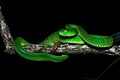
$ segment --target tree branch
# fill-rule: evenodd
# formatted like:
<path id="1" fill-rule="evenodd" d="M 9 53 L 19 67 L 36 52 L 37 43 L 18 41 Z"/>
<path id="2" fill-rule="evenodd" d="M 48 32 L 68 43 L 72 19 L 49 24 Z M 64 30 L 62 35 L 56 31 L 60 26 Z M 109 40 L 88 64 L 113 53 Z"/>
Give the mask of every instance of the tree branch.
<path id="1" fill-rule="evenodd" d="M 3 17 L 1 10 L 1 5 L 0 7 L 0 32 L 4 43 L 6 48 L 5 52 L 11 54 L 15 54 L 15 52 L 13 46 L 13 41 L 14 41 L 9 29 L 9 28 L 4 19 L 4 15 Z"/>
<path id="2" fill-rule="evenodd" d="M 68 44 L 61 44 L 57 49 L 55 53 L 53 54 L 58 54 L 62 53 L 67 54 L 99 54 L 114 55 L 120 55 L 120 46 L 116 45 L 113 46 L 109 48 L 105 49 L 106 48 L 100 49 L 94 48 L 88 45 L 82 45 Z M 27 46 L 23 46 L 21 47 L 29 52 L 44 53 L 51 53 L 51 51 L 53 48 L 53 46 L 47 45 L 31 45 Z"/>

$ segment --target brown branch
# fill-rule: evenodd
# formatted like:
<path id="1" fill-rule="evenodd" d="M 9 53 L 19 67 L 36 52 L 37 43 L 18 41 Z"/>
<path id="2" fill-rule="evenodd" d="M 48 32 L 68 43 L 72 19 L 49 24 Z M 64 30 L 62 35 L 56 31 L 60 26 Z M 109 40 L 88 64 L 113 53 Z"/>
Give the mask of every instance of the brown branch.
<path id="1" fill-rule="evenodd" d="M 99 54 L 114 55 L 120 55 L 120 46 L 116 45 L 113 46 L 109 48 L 105 49 L 106 48 L 101 49 L 89 46 L 90 45 L 82 45 L 68 44 L 61 44 L 56 51 L 55 54 L 61 54 L 59 53 L 70 54 Z M 23 48 L 24 49 L 28 51 L 29 52 L 44 53 L 44 52 L 47 53 L 51 53 L 51 51 L 53 47 L 54 46 L 46 45 L 32 45 L 28 46 L 22 46 Z"/>
<path id="2" fill-rule="evenodd" d="M 11 54 L 15 54 L 15 52 L 13 46 L 13 41 L 14 41 L 9 29 L 9 28 L 5 21 L 4 16 L 3 17 L 1 10 L 1 6 L 0 8 L 0 32 L 4 43 L 6 48 L 5 52 Z"/>

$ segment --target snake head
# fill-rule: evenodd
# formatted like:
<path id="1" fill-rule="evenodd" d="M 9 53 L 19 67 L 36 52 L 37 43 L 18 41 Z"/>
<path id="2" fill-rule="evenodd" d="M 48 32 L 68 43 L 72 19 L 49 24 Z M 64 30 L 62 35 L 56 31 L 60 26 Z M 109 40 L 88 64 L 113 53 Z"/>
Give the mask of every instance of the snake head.
<path id="1" fill-rule="evenodd" d="M 63 36 L 64 37 L 69 37 L 76 36 L 78 32 L 77 31 L 76 29 L 70 28 L 68 29 L 63 29 L 59 30 L 59 35 Z"/>

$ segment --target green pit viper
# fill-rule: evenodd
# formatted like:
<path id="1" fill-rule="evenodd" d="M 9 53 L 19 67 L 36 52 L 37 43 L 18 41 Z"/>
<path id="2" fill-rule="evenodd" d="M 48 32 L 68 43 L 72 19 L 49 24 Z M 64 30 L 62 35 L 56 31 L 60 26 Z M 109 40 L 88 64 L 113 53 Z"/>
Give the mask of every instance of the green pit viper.
<path id="1" fill-rule="evenodd" d="M 41 45 L 49 45 L 53 46 L 55 43 L 59 42 L 66 43 L 81 44 L 88 44 L 94 46 L 92 47 L 103 48 L 110 47 L 116 42 L 118 35 L 119 34 L 117 34 L 110 36 L 95 35 L 89 34 L 84 30 L 81 26 L 73 24 L 67 24 L 66 26 L 65 24 L 65 29 L 61 29 L 61 30 L 55 32 L 49 36 L 43 41 L 38 44 Z M 31 43 L 29 43 L 22 38 L 21 37 L 17 37 L 14 42 L 14 45 L 13 45 L 17 53 L 24 58 L 29 60 L 38 61 L 48 61 L 57 62 L 61 62 L 65 60 L 69 57 L 67 54 L 63 54 L 59 56 L 48 53 L 39 53 L 29 52 L 22 48 L 22 46 L 27 45 L 31 45 Z"/>

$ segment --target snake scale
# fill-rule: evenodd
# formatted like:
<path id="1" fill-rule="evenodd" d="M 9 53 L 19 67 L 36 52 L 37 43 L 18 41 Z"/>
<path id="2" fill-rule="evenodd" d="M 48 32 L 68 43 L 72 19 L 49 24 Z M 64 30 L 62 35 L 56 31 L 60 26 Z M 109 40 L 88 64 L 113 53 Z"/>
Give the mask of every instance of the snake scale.
<path id="1" fill-rule="evenodd" d="M 94 47 L 103 48 L 110 47 L 114 44 L 115 40 L 113 40 L 117 37 L 113 37 L 117 35 L 112 36 L 108 36 L 96 35 L 88 34 L 81 26 L 73 24 L 67 24 L 66 26 L 65 24 L 65 29 L 62 29 L 53 33 L 47 37 L 44 41 L 40 42 L 39 45 L 49 45 L 53 46 L 55 43 L 59 42 L 66 43 L 81 44 L 88 44 L 93 46 Z M 24 58 L 29 60 L 38 61 L 48 61 L 57 62 L 61 62 L 65 60 L 69 57 L 67 54 L 63 54 L 59 56 L 58 55 L 54 55 L 49 53 L 50 54 L 46 53 L 39 53 L 29 52 L 23 49 L 22 46 L 25 45 L 31 45 L 31 43 L 29 43 L 22 38 L 21 37 L 17 37 L 14 42 L 14 47 L 17 53 Z"/>

